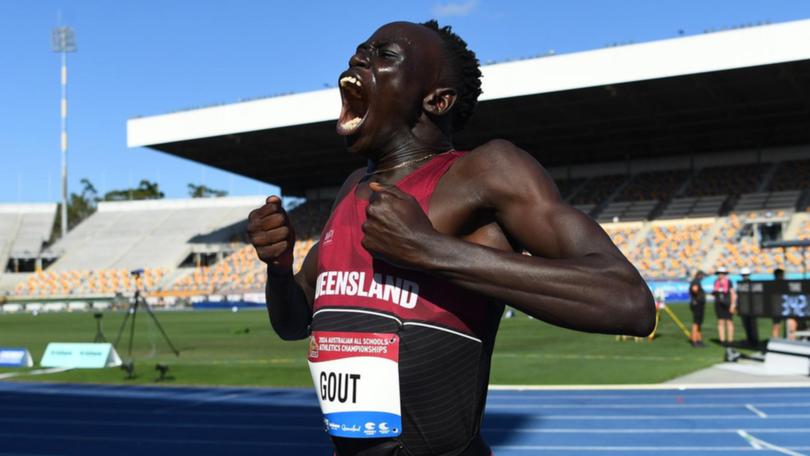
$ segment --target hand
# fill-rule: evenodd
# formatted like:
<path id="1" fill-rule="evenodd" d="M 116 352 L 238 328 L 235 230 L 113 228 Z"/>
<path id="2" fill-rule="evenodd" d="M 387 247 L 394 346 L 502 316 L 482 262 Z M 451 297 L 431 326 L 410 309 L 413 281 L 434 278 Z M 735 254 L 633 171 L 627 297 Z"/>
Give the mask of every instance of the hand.
<path id="1" fill-rule="evenodd" d="M 394 186 L 386 186 L 372 181 L 369 185 L 372 192 L 366 212 L 367 220 L 361 227 L 365 235 L 361 243 L 373 256 L 403 267 L 420 268 L 420 261 L 426 254 L 426 241 L 432 236 L 438 234 L 415 198 Z"/>
<path id="2" fill-rule="evenodd" d="M 730 308 L 730 313 L 733 315 L 737 314 L 736 313 L 736 305 L 731 305 Z"/>
<path id="3" fill-rule="evenodd" d="M 295 233 L 283 208 L 281 199 L 277 196 L 269 196 L 262 207 L 254 210 L 249 214 L 247 230 L 250 240 L 256 251 L 259 258 L 274 270 L 280 273 L 291 271 L 293 262 L 293 247 L 295 243 Z"/>

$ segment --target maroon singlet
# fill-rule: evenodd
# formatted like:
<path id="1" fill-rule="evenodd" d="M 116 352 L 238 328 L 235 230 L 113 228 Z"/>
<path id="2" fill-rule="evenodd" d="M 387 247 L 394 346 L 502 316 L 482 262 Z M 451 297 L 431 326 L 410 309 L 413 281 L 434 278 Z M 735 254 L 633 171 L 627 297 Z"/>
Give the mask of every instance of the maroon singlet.
<path id="1" fill-rule="evenodd" d="M 490 456 L 490 451 L 479 435 L 488 383 L 492 350 L 503 306 L 447 282 L 417 271 L 403 269 L 373 258 L 361 245 L 368 201 L 357 198 L 355 185 L 337 205 L 323 230 L 318 248 L 318 275 L 311 330 L 326 332 L 383 333 L 399 335 L 399 380 L 402 429 L 398 437 L 373 439 L 332 437 L 338 455 L 443 455 Z M 398 182 L 397 187 L 415 198 L 425 213 L 429 213 L 430 199 L 441 177 L 463 153 L 452 151 L 434 157 Z"/>

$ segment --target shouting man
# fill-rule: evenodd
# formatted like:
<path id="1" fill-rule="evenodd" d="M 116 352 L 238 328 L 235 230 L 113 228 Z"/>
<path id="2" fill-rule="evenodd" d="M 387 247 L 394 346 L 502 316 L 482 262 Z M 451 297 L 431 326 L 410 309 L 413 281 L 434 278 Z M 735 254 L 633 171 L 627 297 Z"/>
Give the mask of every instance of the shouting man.
<path id="1" fill-rule="evenodd" d="M 475 55 L 451 29 L 432 21 L 422 24 L 398 22 L 383 26 L 357 48 L 339 82 L 342 104 L 336 132 L 345 137 L 349 152 L 368 159 L 368 166 L 351 173 L 340 190 L 318 244 L 310 250 L 299 273 L 292 272 L 295 235 L 278 197 L 272 196 L 249 216 L 248 232 L 260 258 L 268 265 L 267 303 L 272 326 L 283 340 L 309 338 L 309 364 L 336 455 L 455 455 L 488 456 L 492 453 L 479 434 L 496 331 L 505 304 L 551 324 L 582 331 L 646 336 L 654 329 L 655 311 L 652 295 L 639 274 L 592 219 L 563 203 L 553 181 L 533 157 L 510 142 L 496 139 L 465 153 L 453 149 L 453 136 L 472 115 L 480 90 L 480 72 Z"/>

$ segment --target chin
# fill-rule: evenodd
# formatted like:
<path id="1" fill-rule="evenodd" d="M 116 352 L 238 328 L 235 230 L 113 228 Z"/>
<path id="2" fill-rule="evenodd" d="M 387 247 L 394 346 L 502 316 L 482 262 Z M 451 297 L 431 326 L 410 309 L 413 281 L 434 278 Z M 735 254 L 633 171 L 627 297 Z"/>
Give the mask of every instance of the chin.
<path id="1" fill-rule="evenodd" d="M 351 155 L 360 156 L 368 158 L 371 158 L 371 152 L 372 148 L 370 139 L 365 137 L 359 132 L 352 135 L 344 136 L 347 150 Z"/>

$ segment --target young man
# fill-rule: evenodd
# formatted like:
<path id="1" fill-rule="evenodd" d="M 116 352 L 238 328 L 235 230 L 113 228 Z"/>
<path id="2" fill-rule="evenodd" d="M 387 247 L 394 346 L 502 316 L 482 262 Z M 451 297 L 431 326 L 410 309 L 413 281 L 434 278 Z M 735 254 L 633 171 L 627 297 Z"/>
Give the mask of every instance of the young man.
<path id="1" fill-rule="evenodd" d="M 733 288 L 733 284 L 728 277 L 728 271 L 724 266 L 717 269 L 717 277 L 713 286 L 714 305 L 716 315 L 719 340 L 721 345 L 726 346 L 734 341 L 734 326 L 732 316 L 736 310 L 736 294 Z"/>
<path id="2" fill-rule="evenodd" d="M 772 327 L 771 338 L 778 338 L 782 337 L 782 322 L 783 318 L 779 317 L 772 317 Z M 788 339 L 795 340 L 795 335 L 798 325 L 798 320 L 791 318 L 787 318 L 787 328 L 786 333 Z M 773 272 L 774 280 L 780 282 L 785 280 L 785 271 L 781 268 L 776 268 Z"/>
<path id="3" fill-rule="evenodd" d="M 752 348 L 756 348 L 759 346 L 758 325 L 756 317 L 754 317 L 747 315 L 743 315 L 741 318 L 746 338 L 747 345 Z M 740 271 L 741 278 L 741 282 L 751 282 L 751 269 L 747 267 L 743 267 Z"/>
<path id="4" fill-rule="evenodd" d="M 706 296 L 701 284 L 702 279 L 705 277 L 703 271 L 697 271 L 689 286 L 690 307 L 693 317 L 693 321 L 691 329 L 691 335 L 690 339 L 693 347 L 698 348 L 704 348 L 705 346 L 702 340 L 702 326 L 704 315 Z"/>
<path id="5" fill-rule="evenodd" d="M 338 455 L 491 455 L 479 433 L 488 384 L 490 360 L 501 313 L 506 304 L 552 324 L 583 331 L 645 336 L 653 330 L 655 310 L 650 292 L 638 273 L 594 221 L 562 202 L 553 181 L 533 157 L 507 141 L 494 140 L 465 153 L 453 149 L 453 133 L 461 129 L 472 113 L 480 91 L 478 60 L 457 35 L 433 22 L 422 24 L 399 22 L 385 25 L 359 46 L 339 80 L 342 104 L 336 132 L 345 137 L 349 152 L 367 158 L 369 166 L 351 173 L 340 191 L 318 244 L 310 250 L 298 275 L 292 273 L 294 234 L 278 197 L 273 196 L 250 214 L 248 232 L 260 258 L 268 264 L 267 300 L 271 324 L 280 337 L 289 340 L 310 337 L 309 363 L 324 413 L 324 421 Z"/>

